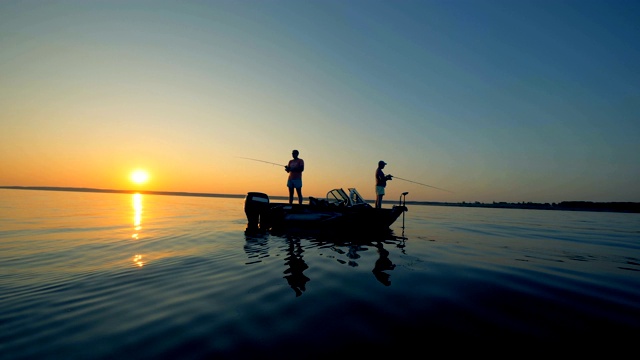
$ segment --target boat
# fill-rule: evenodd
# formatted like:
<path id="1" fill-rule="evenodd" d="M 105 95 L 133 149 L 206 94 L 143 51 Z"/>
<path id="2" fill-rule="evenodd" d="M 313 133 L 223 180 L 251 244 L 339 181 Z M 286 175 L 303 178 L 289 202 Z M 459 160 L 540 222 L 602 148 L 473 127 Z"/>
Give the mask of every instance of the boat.
<path id="1" fill-rule="evenodd" d="M 246 232 L 274 232 L 292 230 L 308 230 L 312 229 L 319 230 L 370 232 L 389 230 L 391 225 L 402 215 L 404 224 L 404 213 L 408 211 L 405 200 L 407 192 L 402 193 L 398 204 L 388 208 L 376 208 L 367 203 L 355 188 L 348 188 L 348 193 L 341 188 L 335 188 L 328 192 L 325 199 L 309 197 L 307 204 L 295 204 L 271 202 L 267 194 L 259 192 L 248 192 L 245 198 L 244 209 L 248 222 Z"/>

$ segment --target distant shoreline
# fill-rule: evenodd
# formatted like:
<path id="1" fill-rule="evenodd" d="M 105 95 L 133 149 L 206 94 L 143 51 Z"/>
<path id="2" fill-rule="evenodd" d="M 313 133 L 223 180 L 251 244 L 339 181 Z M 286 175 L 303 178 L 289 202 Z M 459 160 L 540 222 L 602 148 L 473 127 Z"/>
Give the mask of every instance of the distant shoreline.
<path id="1" fill-rule="evenodd" d="M 406 201 L 406 205 L 454 206 L 452 207 L 472 207 L 495 208 L 549 210 L 580 211 L 613 212 L 640 213 L 640 202 L 602 202 L 580 201 L 564 201 L 557 203 L 518 203 L 496 202 L 491 203 L 469 202 L 456 203 L 444 202 Z M 233 194 L 201 193 L 187 192 L 156 191 L 142 190 L 125 190 L 69 187 L 50 187 L 28 186 L 0 186 L 0 189 L 53 191 L 84 192 L 107 193 L 136 194 L 134 193 L 153 195 L 183 196 L 206 197 L 239 198 L 243 198 L 247 195 Z M 269 196 L 274 199 L 283 200 L 289 199 L 285 196 Z M 393 204 L 395 201 L 384 201 L 384 203 Z"/>
<path id="2" fill-rule="evenodd" d="M 108 189 L 86 188 L 64 187 L 46 187 L 24 186 L 0 186 L 0 189 L 29 190 L 58 191 L 81 192 L 113 193 L 132 194 L 138 193 L 141 194 L 158 195 L 181 196 L 210 197 L 242 198 L 246 195 L 223 194 L 209 193 L 178 192 L 160 191 L 134 190 L 122 190 Z"/>

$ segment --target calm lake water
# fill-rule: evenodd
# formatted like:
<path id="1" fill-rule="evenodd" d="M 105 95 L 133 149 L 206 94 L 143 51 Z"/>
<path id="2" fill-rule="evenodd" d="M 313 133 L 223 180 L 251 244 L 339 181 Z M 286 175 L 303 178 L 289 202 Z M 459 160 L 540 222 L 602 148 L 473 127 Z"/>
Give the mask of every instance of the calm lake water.
<path id="1" fill-rule="evenodd" d="M 331 356 L 367 357 L 394 356 L 431 357 L 443 349 L 450 355 L 466 353 L 526 355 L 536 350 L 586 352 L 597 346 L 609 348 L 608 355 L 637 343 L 640 332 L 640 214 L 423 206 L 414 206 L 392 226 L 393 234 L 377 238 L 321 237 L 311 234 L 245 235 L 244 199 L 226 198 L 12 190 L 0 189 L 0 359 L 243 359 L 247 358 L 304 359 Z"/>

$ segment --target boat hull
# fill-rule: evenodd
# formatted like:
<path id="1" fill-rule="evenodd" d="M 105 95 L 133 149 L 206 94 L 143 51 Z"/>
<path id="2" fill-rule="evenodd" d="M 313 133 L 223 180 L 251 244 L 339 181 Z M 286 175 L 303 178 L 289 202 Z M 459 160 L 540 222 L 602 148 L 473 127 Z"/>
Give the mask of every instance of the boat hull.
<path id="1" fill-rule="evenodd" d="M 304 204 L 270 203 L 268 197 L 261 193 L 248 193 L 245 202 L 245 211 L 248 220 L 247 231 L 282 231 L 292 229 L 307 229 L 367 232 L 386 230 L 408 209 L 403 205 L 395 205 L 391 208 L 375 208 L 367 204 L 361 204 L 350 206 L 343 204 Z"/>

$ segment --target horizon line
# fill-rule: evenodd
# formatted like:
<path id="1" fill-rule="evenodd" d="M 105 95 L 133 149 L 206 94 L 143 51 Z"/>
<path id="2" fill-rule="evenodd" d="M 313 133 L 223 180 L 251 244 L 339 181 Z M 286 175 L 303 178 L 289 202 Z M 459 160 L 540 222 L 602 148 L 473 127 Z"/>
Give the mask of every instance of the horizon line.
<path id="1" fill-rule="evenodd" d="M 128 194 L 133 194 L 138 193 L 152 195 L 185 196 L 208 197 L 243 198 L 247 195 L 237 194 L 203 193 L 199 192 L 167 191 L 147 190 L 130 190 L 108 189 L 81 187 L 65 187 L 43 186 L 0 186 L 0 189 L 27 190 L 58 191 L 83 192 L 117 193 Z M 524 202 L 513 202 L 511 203 L 502 201 L 498 202 L 494 201 L 491 203 L 484 203 L 476 201 L 448 202 L 426 201 L 406 201 L 406 203 L 415 204 L 472 204 L 476 203 L 481 204 L 527 204 Z M 564 202 L 584 202 L 610 204 L 623 204 L 627 203 L 634 204 L 640 204 L 640 202 L 625 201 L 613 201 L 597 202 L 585 200 L 565 200 L 555 203 L 558 204 Z M 288 196 L 269 195 L 271 198 L 284 200 L 288 199 Z M 383 200 L 384 203 L 393 203 L 396 201 L 388 200 Z M 550 203 L 540 203 L 528 202 L 528 204 L 549 204 Z M 374 201 L 366 200 L 369 203 Z"/>

